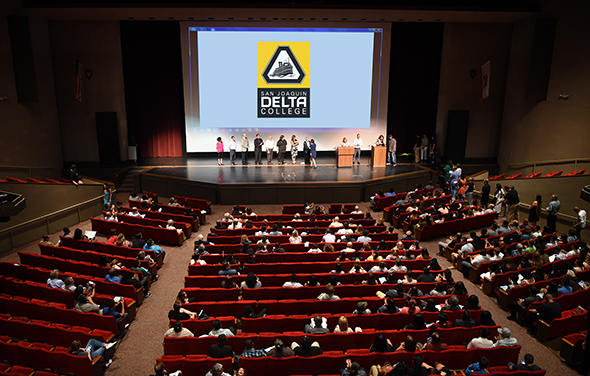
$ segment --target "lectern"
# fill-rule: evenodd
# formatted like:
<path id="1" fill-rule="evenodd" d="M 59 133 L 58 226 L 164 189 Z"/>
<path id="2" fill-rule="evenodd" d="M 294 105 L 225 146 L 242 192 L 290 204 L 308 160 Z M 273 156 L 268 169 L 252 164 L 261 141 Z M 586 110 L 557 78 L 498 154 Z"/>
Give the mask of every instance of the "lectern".
<path id="1" fill-rule="evenodd" d="M 352 167 L 353 162 L 354 148 L 355 147 L 338 147 L 337 152 L 337 167 Z"/>
<path id="2" fill-rule="evenodd" d="M 371 166 L 376 167 L 385 167 L 386 165 L 386 158 L 387 148 L 384 146 L 372 146 L 371 149 Z"/>

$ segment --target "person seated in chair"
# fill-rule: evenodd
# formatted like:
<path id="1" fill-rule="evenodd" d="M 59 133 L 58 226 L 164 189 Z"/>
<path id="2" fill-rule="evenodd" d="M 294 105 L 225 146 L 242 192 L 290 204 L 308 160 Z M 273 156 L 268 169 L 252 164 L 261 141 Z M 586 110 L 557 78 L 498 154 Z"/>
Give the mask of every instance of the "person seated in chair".
<path id="1" fill-rule="evenodd" d="M 109 358 L 109 354 L 108 350 L 112 347 L 116 345 L 116 342 L 106 344 L 99 341 L 95 339 L 90 339 L 84 349 L 81 348 L 81 344 L 79 340 L 74 340 L 70 345 L 67 352 L 70 354 L 77 356 L 87 356 L 92 363 L 96 357 L 102 356 L 103 358 L 105 368 L 109 366 L 113 361 Z"/>
<path id="2" fill-rule="evenodd" d="M 292 343 L 291 347 L 294 351 L 295 355 L 303 357 L 311 357 L 320 355 L 324 354 L 318 342 L 312 342 L 309 336 L 305 335 L 303 337 L 300 345 L 295 342 Z"/>
<path id="3" fill-rule="evenodd" d="M 222 334 L 217 337 L 218 343 L 210 345 L 209 353 L 209 357 L 219 359 L 229 357 L 234 357 L 234 352 L 231 346 L 225 344 L 227 340 L 226 334 Z"/>

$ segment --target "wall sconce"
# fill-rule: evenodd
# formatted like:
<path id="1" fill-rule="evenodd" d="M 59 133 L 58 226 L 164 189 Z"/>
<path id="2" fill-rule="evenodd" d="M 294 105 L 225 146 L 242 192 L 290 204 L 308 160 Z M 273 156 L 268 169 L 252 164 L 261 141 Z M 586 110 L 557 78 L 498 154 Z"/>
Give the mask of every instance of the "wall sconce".
<path id="1" fill-rule="evenodd" d="M 567 94 L 559 94 L 558 99 L 559 100 L 568 100 L 570 96 Z"/>

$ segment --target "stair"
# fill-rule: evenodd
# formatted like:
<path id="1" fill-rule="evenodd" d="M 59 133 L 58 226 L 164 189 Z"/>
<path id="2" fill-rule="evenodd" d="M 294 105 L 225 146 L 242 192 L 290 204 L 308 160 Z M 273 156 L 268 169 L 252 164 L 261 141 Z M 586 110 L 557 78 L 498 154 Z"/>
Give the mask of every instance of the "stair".
<path id="1" fill-rule="evenodd" d="M 129 194 L 135 191 L 134 179 L 135 175 L 144 169 L 139 167 L 134 167 L 129 169 L 127 174 L 121 185 L 116 192 L 116 201 L 123 202 L 124 205 L 126 205 Z"/>

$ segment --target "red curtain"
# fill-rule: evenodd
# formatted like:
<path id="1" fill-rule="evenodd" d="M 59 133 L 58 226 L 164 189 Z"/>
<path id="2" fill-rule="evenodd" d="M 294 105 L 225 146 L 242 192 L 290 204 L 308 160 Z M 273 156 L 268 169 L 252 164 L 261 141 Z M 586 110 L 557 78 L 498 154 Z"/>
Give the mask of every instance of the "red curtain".
<path id="1" fill-rule="evenodd" d="M 139 145 L 140 157 L 181 157 L 183 153 L 184 111 L 182 85 L 182 67 L 179 23 L 175 22 L 122 21 L 120 25 L 124 75 L 127 120 L 130 144 L 134 142 Z"/>

